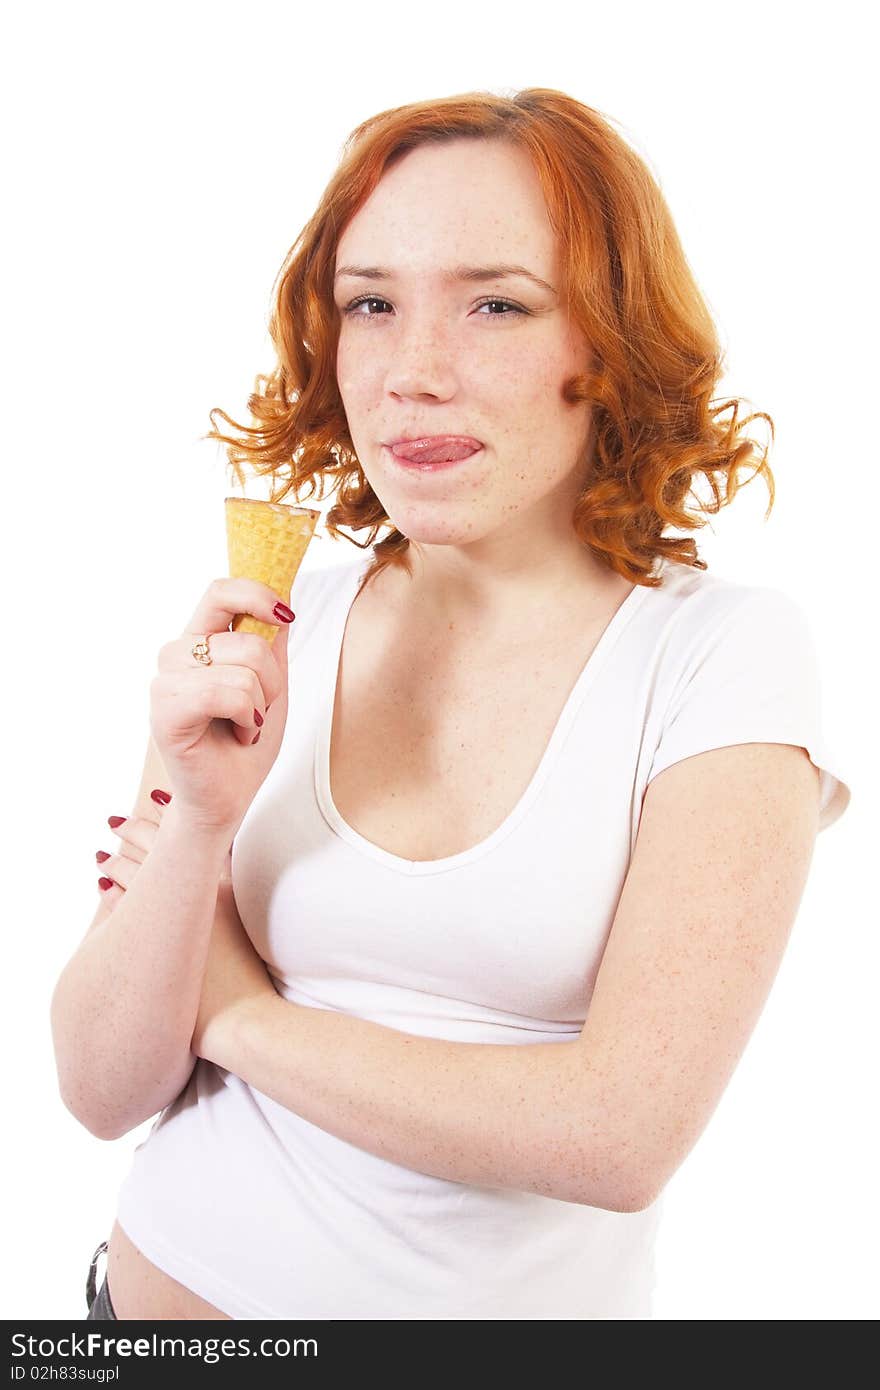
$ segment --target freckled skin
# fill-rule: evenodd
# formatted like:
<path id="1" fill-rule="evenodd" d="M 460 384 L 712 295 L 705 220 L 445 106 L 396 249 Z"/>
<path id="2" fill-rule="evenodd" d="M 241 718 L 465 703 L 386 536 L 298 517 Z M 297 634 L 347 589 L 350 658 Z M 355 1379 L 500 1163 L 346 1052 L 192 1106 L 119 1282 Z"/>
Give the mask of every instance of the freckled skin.
<path id="1" fill-rule="evenodd" d="M 340 326 L 336 365 L 338 383 L 355 449 L 367 479 L 396 527 L 409 538 L 414 572 L 412 591 L 426 613 L 523 621 L 523 605 L 538 615 L 551 595 L 574 584 L 588 591 L 599 586 L 608 573 L 579 541 L 570 522 L 592 447 L 590 410 L 586 403 L 569 404 L 561 393 L 566 380 L 590 367 L 590 347 L 559 297 L 520 278 L 446 284 L 439 273 L 447 266 L 516 263 L 561 290 L 561 255 L 530 156 L 506 143 L 460 140 L 445 145 L 415 148 L 389 171 L 341 234 L 335 265 L 379 265 L 395 272 L 392 280 L 341 279 L 335 287 Z M 413 434 L 470 434 L 485 446 L 473 463 L 435 474 L 399 472 L 381 451 L 382 442 Z M 378 297 L 345 315 L 345 307 L 364 294 Z M 525 314 L 486 301 L 490 296 L 523 307 Z"/>

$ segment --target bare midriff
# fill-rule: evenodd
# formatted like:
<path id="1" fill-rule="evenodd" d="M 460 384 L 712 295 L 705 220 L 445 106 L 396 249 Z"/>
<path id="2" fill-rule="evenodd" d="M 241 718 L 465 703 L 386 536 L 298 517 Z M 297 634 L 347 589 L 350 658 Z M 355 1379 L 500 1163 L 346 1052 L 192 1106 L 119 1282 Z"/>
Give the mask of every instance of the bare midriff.
<path id="1" fill-rule="evenodd" d="M 115 1221 L 108 1246 L 107 1282 L 114 1311 L 118 1320 L 170 1320 L 229 1319 L 229 1315 L 221 1311 L 160 1269 L 148 1259 L 129 1238 L 119 1223 Z"/>

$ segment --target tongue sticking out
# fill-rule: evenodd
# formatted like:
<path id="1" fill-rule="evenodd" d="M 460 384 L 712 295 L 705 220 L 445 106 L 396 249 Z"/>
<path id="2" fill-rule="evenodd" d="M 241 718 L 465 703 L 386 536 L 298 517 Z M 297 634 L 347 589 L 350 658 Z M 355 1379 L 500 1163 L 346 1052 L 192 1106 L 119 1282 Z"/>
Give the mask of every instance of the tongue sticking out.
<path id="1" fill-rule="evenodd" d="M 392 451 L 396 456 L 409 462 L 418 463 L 431 463 L 460 461 L 468 457 L 477 450 L 472 446 L 460 441 L 460 443 L 445 443 L 428 446 L 415 447 L 411 444 L 395 446 Z"/>

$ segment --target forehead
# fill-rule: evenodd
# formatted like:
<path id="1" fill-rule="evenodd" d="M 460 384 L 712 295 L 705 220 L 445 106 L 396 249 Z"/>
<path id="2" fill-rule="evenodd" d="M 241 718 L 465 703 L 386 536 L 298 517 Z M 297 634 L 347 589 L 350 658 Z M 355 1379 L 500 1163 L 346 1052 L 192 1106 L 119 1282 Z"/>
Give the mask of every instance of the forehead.
<path id="1" fill-rule="evenodd" d="M 336 263 L 382 264 L 401 274 L 425 275 L 458 261 L 518 261 L 551 281 L 557 267 L 557 240 L 551 224 L 539 178 L 526 151 L 498 141 L 455 140 L 451 142 L 417 147 L 386 171 L 373 192 L 344 229 L 337 247 Z"/>

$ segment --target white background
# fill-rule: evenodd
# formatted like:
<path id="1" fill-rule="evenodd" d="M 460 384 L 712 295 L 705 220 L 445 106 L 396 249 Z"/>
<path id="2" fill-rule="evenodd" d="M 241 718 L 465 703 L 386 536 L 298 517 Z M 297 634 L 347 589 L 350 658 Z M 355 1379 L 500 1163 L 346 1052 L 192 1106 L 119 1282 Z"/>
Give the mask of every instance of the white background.
<path id="1" fill-rule="evenodd" d="M 27 4 L 5 23 L 1 103 L 6 142 L 3 247 L 4 681 L 5 1095 L 3 1318 L 84 1318 L 87 1261 L 114 1221 L 116 1193 L 148 1125 L 111 1144 L 95 1139 L 70 1116 L 58 1097 L 48 1013 L 52 988 L 98 906 L 96 849 L 116 847 L 105 818 L 130 812 L 148 737 L 148 690 L 159 646 L 176 636 L 208 581 L 226 571 L 222 498 L 235 490 L 221 446 L 201 439 L 216 404 L 242 421 L 256 374 L 273 366 L 267 324 L 272 283 L 357 123 L 388 106 L 472 90 L 554 86 L 613 118 L 659 179 L 728 354 L 729 375 L 721 387 L 774 416 L 777 504 L 765 523 L 766 488 L 756 480 L 696 538 L 710 569 L 745 583 L 775 584 L 797 598 L 810 615 L 822 664 L 824 732 L 853 798 L 846 815 L 819 837 L 798 919 L 781 971 L 746 1053 L 705 1134 L 667 1189 L 656 1313 L 660 1319 L 864 1319 L 878 1315 L 875 989 L 877 973 L 875 670 L 877 475 L 876 111 L 863 5 L 575 5 L 548 0 L 516 19 L 508 4 L 330 6 L 178 2 L 173 4 Z M 312 546 L 307 563 L 335 563 L 359 552 L 326 538 Z"/>

